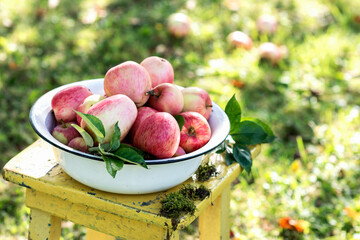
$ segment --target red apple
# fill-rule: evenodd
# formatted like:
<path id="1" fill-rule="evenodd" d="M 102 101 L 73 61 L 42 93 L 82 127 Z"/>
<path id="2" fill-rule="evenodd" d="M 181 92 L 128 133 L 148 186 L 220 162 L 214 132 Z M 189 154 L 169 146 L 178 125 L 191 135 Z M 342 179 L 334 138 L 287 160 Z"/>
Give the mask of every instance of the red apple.
<path id="1" fill-rule="evenodd" d="M 181 147 L 179 146 L 176 152 L 173 157 L 181 156 L 186 154 L 185 150 Z"/>
<path id="2" fill-rule="evenodd" d="M 123 140 L 127 135 L 137 116 L 137 109 L 134 103 L 130 98 L 125 95 L 121 94 L 117 94 L 106 98 L 95 104 L 88 109 L 87 114 L 93 115 L 101 120 L 104 126 L 105 130 L 105 138 L 104 142 L 110 142 L 112 136 L 114 132 L 114 127 L 116 122 L 118 122 L 118 127 L 120 128 L 121 134 L 120 140 Z M 81 122 L 81 127 L 89 132 L 97 143 L 99 140 L 94 134 L 87 126 L 87 125 L 83 119 Z"/>
<path id="3" fill-rule="evenodd" d="M 158 111 L 150 107 L 144 106 L 139 108 L 138 107 L 138 112 L 137 117 L 134 123 L 131 128 L 129 135 L 130 139 L 129 139 L 132 143 L 133 141 L 133 139 L 136 132 L 143 120 L 152 114 L 157 113 Z"/>
<path id="4" fill-rule="evenodd" d="M 205 118 L 200 114 L 196 112 L 185 112 L 180 114 L 184 117 L 185 123 L 181 130 L 180 137 L 180 146 L 184 149 L 187 154 L 201 148 L 210 140 L 211 136 L 211 130 L 210 126 Z"/>
<path id="5" fill-rule="evenodd" d="M 184 100 L 183 95 L 180 89 L 173 84 L 169 83 L 162 83 L 147 93 L 151 96 L 150 97 L 148 101 L 148 105 L 153 108 L 161 112 L 167 112 L 173 115 L 179 114 L 182 110 L 184 105 Z"/>
<path id="6" fill-rule="evenodd" d="M 182 38 L 186 36 L 187 36 L 190 31 L 191 27 L 191 22 L 189 18 L 186 14 L 182 13 L 175 13 L 171 15 L 170 15 L 168 19 L 168 29 L 170 33 L 174 36 L 178 38 Z"/>
<path id="7" fill-rule="evenodd" d="M 106 98 L 105 97 L 105 96 L 98 94 L 93 94 L 84 99 L 84 102 L 78 106 L 78 108 L 76 110 L 83 113 L 87 113 L 87 111 L 91 106 L 100 101 Z M 78 115 L 76 115 L 78 124 L 82 123 L 81 122 L 81 117 Z"/>
<path id="8" fill-rule="evenodd" d="M 204 89 L 197 87 L 188 87 L 183 89 L 182 88 L 182 92 L 184 100 L 184 105 L 182 111 L 183 112 L 189 112 L 187 111 L 197 112 L 204 116 L 208 121 L 212 111 L 212 102 L 209 95 Z"/>
<path id="9" fill-rule="evenodd" d="M 138 63 L 131 61 L 127 61 L 116 66 L 110 69 L 106 74 L 104 80 L 104 88 L 106 96 L 110 96 L 118 94 L 123 94 L 127 96 L 134 101 L 137 107 L 144 105 L 147 101 L 149 97 L 146 93 L 151 90 L 151 81 L 150 76 L 146 69 Z"/>
<path id="10" fill-rule="evenodd" d="M 145 59 L 141 62 L 141 64 L 148 72 L 150 76 L 152 84 L 152 88 L 153 88 L 162 83 L 173 83 L 174 81 L 174 71 L 172 65 L 165 59 L 156 56 L 152 56 Z"/>
<path id="11" fill-rule="evenodd" d="M 77 124 L 74 122 L 66 122 L 68 123 L 63 122 L 63 123 L 58 125 L 53 129 L 52 134 L 53 137 L 62 143 L 66 145 L 74 138 L 75 138 L 81 135 L 79 133 L 73 126 L 72 128 L 71 124 Z"/>
<path id="12" fill-rule="evenodd" d="M 227 38 L 228 42 L 235 47 L 239 48 L 243 48 L 247 50 L 251 49 L 253 43 L 252 42 L 251 38 L 246 34 L 240 31 L 235 31 L 231 33 L 230 33 Z"/>
<path id="13" fill-rule="evenodd" d="M 174 117 L 170 114 L 165 112 L 158 112 L 151 115 L 144 119 L 140 125 L 134 137 L 134 146 L 140 149 L 153 155 L 158 158 L 169 158 L 173 156 L 176 152 L 178 148 L 180 140 L 180 131 L 179 126 L 177 122 Z"/>
<path id="14" fill-rule="evenodd" d="M 275 65 L 276 64 L 281 60 L 283 56 L 282 54 L 284 50 L 283 50 L 279 47 L 273 43 L 269 42 L 265 42 L 267 43 L 262 43 L 259 47 L 259 53 L 261 58 L 269 60 L 271 63 Z"/>
<path id="15" fill-rule="evenodd" d="M 275 33 L 277 29 L 277 20 L 274 16 L 267 14 L 263 14 L 265 15 L 260 16 L 257 21 L 257 26 L 258 30 L 260 33 L 271 34 Z"/>
<path id="16" fill-rule="evenodd" d="M 88 146 L 86 144 L 85 140 L 81 137 L 77 137 L 73 139 L 68 143 L 68 146 L 74 149 L 84 152 L 88 152 Z"/>
<path id="17" fill-rule="evenodd" d="M 83 86 L 71 86 L 57 92 L 52 99 L 51 104 L 55 117 L 58 122 L 64 121 L 65 122 L 76 121 L 76 114 L 74 111 L 84 100 L 84 99 L 92 94 L 90 90 Z"/>

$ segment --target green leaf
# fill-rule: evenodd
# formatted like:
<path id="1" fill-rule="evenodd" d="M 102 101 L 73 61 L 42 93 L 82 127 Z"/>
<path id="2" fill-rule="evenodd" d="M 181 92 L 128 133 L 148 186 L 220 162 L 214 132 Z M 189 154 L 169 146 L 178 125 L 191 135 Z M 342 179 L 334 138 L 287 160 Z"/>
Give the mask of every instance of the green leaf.
<path id="1" fill-rule="evenodd" d="M 121 143 L 120 148 L 127 148 L 131 149 L 135 151 L 140 155 L 143 157 L 145 156 L 145 152 L 144 152 L 141 150 L 133 146 L 126 144 L 122 144 Z"/>
<path id="2" fill-rule="evenodd" d="M 235 158 L 234 158 L 232 149 L 229 145 L 228 147 L 227 145 L 225 155 L 225 159 L 226 163 L 228 166 L 235 162 L 236 162 Z"/>
<path id="3" fill-rule="evenodd" d="M 236 129 L 236 132 L 232 133 L 231 136 L 234 140 L 236 143 L 248 145 L 257 144 L 264 142 L 268 135 L 265 131 L 262 126 L 255 122 L 247 120 L 241 122 L 240 127 Z"/>
<path id="4" fill-rule="evenodd" d="M 260 143 L 271 143 L 276 137 L 270 127 L 265 123 L 259 119 L 255 118 L 251 118 L 247 117 L 242 119 L 244 121 L 246 120 L 255 122 L 263 128 L 267 135 L 263 141 Z"/>
<path id="5" fill-rule="evenodd" d="M 115 153 L 114 151 L 114 155 L 119 158 L 126 162 L 127 162 L 139 165 L 147 169 L 149 169 L 148 168 L 145 161 L 143 157 L 134 150 L 130 148 L 119 148 Z"/>
<path id="6" fill-rule="evenodd" d="M 183 116 L 181 115 L 175 115 L 174 117 L 176 120 L 179 126 L 181 132 L 183 125 L 184 127 L 185 121 L 185 120 Z"/>
<path id="7" fill-rule="evenodd" d="M 94 142 L 92 138 L 84 129 L 79 126 L 75 124 L 71 124 L 71 126 L 73 126 L 80 134 L 83 138 L 87 146 L 92 147 L 94 146 Z"/>
<path id="8" fill-rule="evenodd" d="M 103 147 L 102 144 L 99 144 L 100 153 L 103 155 L 114 157 L 120 159 L 125 162 L 133 163 L 134 164 L 139 165 L 145 168 L 148 168 L 145 161 L 143 157 L 134 150 L 130 148 L 124 148 L 120 147 L 119 149 L 112 153 L 110 152 L 106 152 Z"/>
<path id="9" fill-rule="evenodd" d="M 120 142 L 121 132 L 119 126 L 118 128 L 118 123 L 117 121 L 114 127 L 114 132 L 111 138 L 110 144 L 110 148 L 111 149 L 107 150 L 111 152 L 117 150 L 120 146 Z"/>
<path id="10" fill-rule="evenodd" d="M 233 147 L 233 156 L 235 159 L 240 165 L 242 167 L 249 173 L 251 172 L 252 163 L 252 159 L 250 150 L 244 145 L 240 144 L 234 144 Z"/>
<path id="11" fill-rule="evenodd" d="M 106 165 L 106 168 L 109 174 L 114 178 L 115 178 L 117 171 L 121 170 L 123 167 L 124 163 L 125 162 L 120 159 L 110 156 L 108 156 L 104 154 L 102 154 L 102 157 Z"/>
<path id="12" fill-rule="evenodd" d="M 105 130 L 101 120 L 94 116 L 90 114 L 85 114 L 78 111 L 74 110 L 85 122 L 89 128 L 95 135 L 97 139 L 100 143 L 103 143 L 105 136 Z"/>
<path id="13" fill-rule="evenodd" d="M 217 148 L 217 149 L 216 153 L 219 154 L 223 153 L 226 149 L 226 141 L 222 142 Z"/>
<path id="14" fill-rule="evenodd" d="M 240 105 L 237 100 L 234 94 L 230 100 L 228 102 L 225 108 L 225 112 L 227 115 L 229 119 L 230 123 L 230 134 L 234 132 L 240 127 L 241 117 L 242 112 L 241 109 Z"/>

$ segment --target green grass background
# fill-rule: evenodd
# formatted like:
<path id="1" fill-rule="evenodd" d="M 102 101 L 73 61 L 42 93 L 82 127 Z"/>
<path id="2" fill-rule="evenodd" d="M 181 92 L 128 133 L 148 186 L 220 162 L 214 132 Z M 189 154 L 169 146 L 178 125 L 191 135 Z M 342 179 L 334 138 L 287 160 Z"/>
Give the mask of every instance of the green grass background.
<path id="1" fill-rule="evenodd" d="M 64 84 L 82 80 L 103 77 L 109 68 L 127 60 L 139 62 L 151 55 L 162 56 L 172 62 L 175 72 L 175 83 L 184 86 L 198 86 L 207 90 L 214 101 L 223 107 L 234 93 L 241 102 L 244 115 L 260 118 L 271 126 L 278 138 L 270 145 L 263 146 L 262 154 L 255 160 L 251 174 L 243 173 L 233 185 L 231 205 L 231 229 L 237 239 L 360 239 L 360 174 L 359 159 L 360 131 L 360 2 L 348 0 L 288 0 L 250 1 L 230 0 L 216 1 L 204 0 L 170 1 L 60 0 L 56 7 L 50 7 L 49 1 L 0 0 L 0 167 L 37 138 L 29 123 L 28 114 L 32 105 L 41 95 L 54 88 Z M 22 189 L 0 179 L 0 239 L 22 239 L 26 237 L 29 210 L 23 205 L 24 198 Z M 176 39 L 167 32 L 166 19 L 174 12 L 184 12 L 192 19 L 192 31 L 185 39 Z M 259 59 L 258 46 L 267 40 L 287 47 L 289 55 L 276 66 Z M 253 47 L 248 51 L 231 47 L 226 40 L 227 35 L 234 30 L 245 31 L 253 40 Z M 279 25 L 275 34 L 260 34 L 256 27 L 256 19 L 263 13 L 273 14 L 278 20 Z M 64 221 L 63 239 L 83 239 L 84 228 Z M 306 222 L 303 233 L 281 228 L 278 221 L 284 217 L 290 217 L 295 221 Z M 196 239 L 198 233 L 195 224 L 182 233 L 182 239 Z"/>

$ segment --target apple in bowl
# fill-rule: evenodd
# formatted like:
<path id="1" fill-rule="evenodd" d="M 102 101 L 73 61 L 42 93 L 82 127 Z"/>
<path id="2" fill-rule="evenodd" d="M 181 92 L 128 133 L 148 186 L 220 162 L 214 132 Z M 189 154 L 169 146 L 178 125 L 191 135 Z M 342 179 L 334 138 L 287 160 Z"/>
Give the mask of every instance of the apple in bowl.
<path id="1" fill-rule="evenodd" d="M 160 159 L 145 159 L 148 169 L 142 168 L 136 165 L 125 163 L 122 170 L 113 178 L 106 170 L 105 163 L 101 157 L 74 149 L 56 140 L 51 134 L 57 123 L 51 107 L 51 101 L 55 94 L 63 89 L 74 86 L 83 85 L 94 94 L 104 95 L 104 79 L 95 79 L 76 82 L 59 87 L 50 91 L 39 98 L 32 107 L 30 113 L 30 120 L 33 128 L 40 137 L 53 146 L 54 155 L 65 172 L 73 178 L 78 181 L 93 188 L 109 192 L 127 194 L 143 194 L 166 190 L 183 182 L 189 178 L 197 169 L 201 163 L 203 155 L 212 151 L 224 141 L 230 130 L 230 123 L 226 114 L 216 103 L 212 102 L 212 112 L 208 120 L 211 131 L 211 136 L 208 142 L 201 148 L 186 154 L 181 153 L 175 157 L 167 157 Z M 148 114 L 151 116 L 157 113 L 153 113 Z M 175 150 L 177 153 L 178 147 Z"/>

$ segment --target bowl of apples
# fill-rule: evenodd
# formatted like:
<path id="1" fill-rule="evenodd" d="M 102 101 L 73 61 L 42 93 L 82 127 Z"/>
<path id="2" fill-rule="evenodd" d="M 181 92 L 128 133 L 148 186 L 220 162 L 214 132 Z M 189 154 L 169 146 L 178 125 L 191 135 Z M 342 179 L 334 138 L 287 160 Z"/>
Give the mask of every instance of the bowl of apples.
<path id="1" fill-rule="evenodd" d="M 143 194 L 167 190 L 185 181 L 193 175 L 201 163 L 203 156 L 218 147 L 228 135 L 230 130 L 230 123 L 226 114 L 216 103 L 212 102 L 207 92 L 203 89 L 196 87 L 181 87 L 174 84 L 174 73 L 171 65 L 167 60 L 157 57 L 149 57 L 139 64 L 131 61 L 124 62 L 108 70 L 104 78 L 80 81 L 61 86 L 50 91 L 41 96 L 32 107 L 30 113 L 30 122 L 36 133 L 53 147 L 54 156 L 67 174 L 83 184 L 102 191 L 124 194 Z"/>

